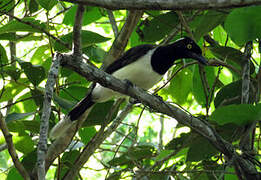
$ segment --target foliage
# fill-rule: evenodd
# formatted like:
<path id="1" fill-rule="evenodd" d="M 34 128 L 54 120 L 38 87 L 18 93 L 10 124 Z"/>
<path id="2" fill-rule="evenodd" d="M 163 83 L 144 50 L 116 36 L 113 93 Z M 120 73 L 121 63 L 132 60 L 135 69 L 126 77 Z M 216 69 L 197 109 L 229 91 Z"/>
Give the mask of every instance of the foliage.
<path id="1" fill-rule="evenodd" d="M 260 14 L 261 6 L 253 6 L 219 11 L 213 10 L 191 10 L 182 12 L 186 22 L 202 49 L 204 56 L 211 60 L 210 66 L 204 67 L 203 73 L 204 79 L 200 68 L 189 59 L 185 59 L 175 64 L 164 81 L 170 80 L 166 87 L 157 92 L 163 99 L 177 104 L 187 110 L 193 115 L 208 120 L 221 136 L 238 148 L 241 129 L 246 125 L 260 120 L 261 107 L 259 103 L 260 89 L 260 51 L 261 25 Z M 44 87 L 54 51 L 69 52 L 72 45 L 72 38 L 74 21 L 77 5 L 56 0 L 46 1 L 30 0 L 12 1 L 4 0 L 0 5 L 0 13 L 6 14 L 0 17 L 0 66 L 1 82 L 0 93 L 1 113 L 5 114 L 5 120 L 12 135 L 15 147 L 19 154 L 19 158 L 30 174 L 36 162 L 36 151 L 43 100 Z M 147 109 L 143 110 L 143 106 L 137 106 L 127 117 L 117 130 L 103 142 L 79 173 L 82 178 L 95 179 L 128 179 L 137 175 L 136 170 L 151 179 L 167 179 L 171 176 L 177 179 L 212 179 L 223 176 L 228 180 L 236 178 L 235 169 L 226 166 L 225 157 L 204 138 L 184 126 L 176 124 L 173 119 L 159 115 Z M 145 11 L 130 39 L 127 48 L 146 43 L 158 44 L 167 39 L 173 41 L 187 34 L 177 13 L 173 11 Z M 82 41 L 83 51 L 88 57 L 90 62 L 98 67 L 102 65 L 103 60 L 114 39 L 112 27 L 106 10 L 98 7 L 86 7 L 83 20 Z M 111 111 L 113 100 L 95 106 L 87 120 L 79 131 L 70 147 L 62 154 L 57 166 L 57 162 L 53 163 L 47 174 L 47 179 L 60 178 L 72 167 L 85 145 L 89 143 Z M 50 119 L 50 129 L 61 118 L 61 114 L 67 114 L 73 105 L 86 95 L 90 82 L 72 70 L 61 68 L 52 102 L 52 111 Z M 250 64 L 251 82 L 249 93 L 249 104 L 241 104 L 242 90 L 242 84 L 241 73 L 245 58 L 244 47 L 249 40 L 253 42 L 252 60 Z M 16 169 L 10 161 L 11 157 L 4 149 L 0 154 L 1 179 L 22 179 Z M 126 10 L 113 11 L 118 28 L 122 27 L 127 16 Z M 253 147 L 256 154 L 260 153 L 260 126 L 257 126 L 253 135 Z M 17 49 L 16 53 L 11 49 L 9 42 L 15 43 Z M 5 143 L 4 137 L 0 135 L 0 145 Z M 111 120 L 116 117 L 118 113 L 112 113 Z M 15 19 L 9 13 L 13 8 Z M 122 110 L 125 103 L 116 110 Z M 207 41 L 210 37 L 214 42 Z M 158 86 L 164 85 L 163 80 Z"/>

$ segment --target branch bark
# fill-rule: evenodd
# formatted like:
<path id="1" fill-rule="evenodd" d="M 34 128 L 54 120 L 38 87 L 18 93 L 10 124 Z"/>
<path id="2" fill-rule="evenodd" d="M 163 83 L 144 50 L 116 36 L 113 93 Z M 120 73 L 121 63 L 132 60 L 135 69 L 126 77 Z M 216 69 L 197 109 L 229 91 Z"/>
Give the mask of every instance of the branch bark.
<path id="1" fill-rule="evenodd" d="M 232 161 L 233 165 L 240 168 L 244 170 L 243 176 L 247 179 L 258 179 L 259 175 L 251 161 L 245 157 L 238 154 L 233 146 L 222 138 L 212 127 L 209 123 L 193 116 L 187 112 L 177 107 L 168 104 L 163 101 L 157 97 L 147 93 L 147 92 L 140 88 L 135 86 L 130 86 L 122 81 L 94 67 L 88 65 L 80 61 L 76 64 L 72 56 L 68 55 L 64 55 L 61 61 L 62 65 L 71 69 L 85 77 L 90 81 L 97 82 L 103 86 L 112 89 L 121 93 L 132 97 L 138 100 L 143 104 L 148 106 L 156 111 L 167 115 L 174 118 L 180 123 L 189 127 L 193 130 L 207 139 L 218 150 L 222 153 L 227 156 L 228 159 Z"/>
<path id="2" fill-rule="evenodd" d="M 53 94 L 54 86 L 56 79 L 58 75 L 58 70 L 60 63 L 60 57 L 62 56 L 56 55 L 53 62 L 52 66 L 50 69 L 48 77 L 45 88 L 45 92 L 41 120 L 40 129 L 40 133 L 37 151 L 37 171 L 38 179 L 41 180 L 45 180 L 45 173 L 46 175 L 45 168 L 45 158 L 47 150 L 47 142 L 49 123 L 49 119 L 51 111 L 51 101 Z"/>
<path id="3" fill-rule="evenodd" d="M 130 11 L 128 15 L 127 19 L 124 26 L 121 31 L 117 38 L 114 42 L 112 47 L 109 52 L 109 54 L 106 60 L 103 60 L 109 64 L 109 61 L 111 61 L 115 58 L 119 57 L 124 50 L 126 46 L 131 33 L 136 26 L 136 25 L 140 18 L 143 12 L 139 11 Z M 78 124 L 74 123 L 71 128 L 69 128 L 66 132 L 66 136 L 62 136 L 57 139 L 52 144 L 48 149 L 45 161 L 46 163 L 46 167 L 45 165 L 46 170 L 48 169 L 57 156 L 64 151 L 71 141 L 77 130 L 85 119 L 89 112 L 88 110 L 83 116 L 78 119 Z M 73 55 L 69 55 L 69 57 L 73 59 L 75 64 L 79 64 L 83 63 L 81 57 L 74 54 Z"/>
<path id="4" fill-rule="evenodd" d="M 128 14 L 126 21 L 124 25 L 114 42 L 112 46 L 104 60 L 103 64 L 103 68 L 107 67 L 110 64 L 115 60 L 119 58 L 124 50 L 127 44 L 131 34 L 136 26 L 141 17 L 143 13 L 142 11 L 129 11 Z"/>
<path id="5" fill-rule="evenodd" d="M 118 9 L 141 10 L 182 10 L 203 9 L 210 9 L 229 8 L 240 7 L 254 5 L 259 5 L 261 4 L 261 0 L 62 0 L 64 1 L 91 6 L 96 6 L 105 8 L 113 10 Z"/>

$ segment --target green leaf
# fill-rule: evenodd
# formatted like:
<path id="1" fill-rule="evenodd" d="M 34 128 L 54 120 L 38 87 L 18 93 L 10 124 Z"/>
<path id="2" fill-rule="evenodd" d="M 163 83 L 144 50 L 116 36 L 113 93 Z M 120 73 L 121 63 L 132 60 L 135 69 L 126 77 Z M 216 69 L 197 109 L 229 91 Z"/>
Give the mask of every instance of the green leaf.
<path id="1" fill-rule="evenodd" d="M 103 62 L 104 57 L 106 53 L 102 48 L 94 46 L 90 46 L 88 47 L 87 47 L 82 50 L 84 54 L 86 54 L 90 59 L 91 60 L 98 63 Z"/>
<path id="2" fill-rule="evenodd" d="M 43 59 L 48 59 L 46 58 L 50 57 L 50 53 L 49 52 L 50 46 L 46 44 L 47 45 L 43 45 L 39 47 L 38 47 L 31 58 L 30 62 L 33 64 L 39 64 L 43 63 Z"/>
<path id="3" fill-rule="evenodd" d="M 1 27 L 0 28 L 0 34 L 12 32 L 20 32 L 18 31 L 25 32 L 42 32 L 42 31 L 38 29 L 24 23 L 20 22 L 16 20 L 13 20 L 11 21 L 5 25 Z M 46 27 L 46 25 L 45 24 L 40 22 L 39 20 L 36 20 L 33 18 L 26 17 L 22 19 L 22 21 L 27 22 L 42 29 L 45 29 Z"/>
<path id="4" fill-rule="evenodd" d="M 29 10 L 31 14 L 39 10 L 39 5 L 37 1 L 35 0 L 29 0 Z"/>
<path id="5" fill-rule="evenodd" d="M 218 152 L 205 138 L 201 137 L 197 137 L 190 145 L 187 155 L 187 157 L 186 161 L 195 162 L 202 161 L 202 160 L 211 158 L 214 155 L 218 153 Z"/>
<path id="6" fill-rule="evenodd" d="M 8 12 L 12 9 L 14 8 L 16 2 L 15 1 L 5 0 L 1 0 L 0 3 L 0 9 L 1 13 Z"/>
<path id="7" fill-rule="evenodd" d="M 39 133 L 40 127 L 40 121 L 34 120 L 22 120 L 21 122 L 23 125 L 25 130 L 28 130 L 32 133 Z"/>
<path id="8" fill-rule="evenodd" d="M 26 170 L 30 172 L 34 169 L 37 159 L 37 151 L 35 150 L 29 153 L 24 156 L 22 161 L 21 162 L 24 166 Z"/>
<path id="9" fill-rule="evenodd" d="M 10 75 L 12 79 L 16 81 L 17 80 L 20 78 L 21 73 L 20 69 L 17 68 L 13 66 L 5 66 L 3 69 L 5 74 L 9 75 L 9 77 Z"/>
<path id="10" fill-rule="evenodd" d="M 188 144 L 188 141 L 191 141 L 191 137 L 192 137 L 191 133 L 181 133 L 179 137 L 177 137 L 173 138 L 170 142 L 169 141 L 165 148 L 171 150 L 178 150 L 182 147 L 186 147 L 183 145 Z"/>
<path id="11" fill-rule="evenodd" d="M 199 69 L 198 66 L 196 66 L 194 71 L 193 78 L 193 87 L 192 91 L 194 96 L 196 100 L 200 105 L 205 106 L 206 104 L 206 98 L 204 92 L 202 83 L 201 78 L 199 73 Z M 214 67 L 205 66 L 204 68 L 206 73 L 206 77 L 209 85 L 211 88 L 214 82 L 216 77 L 215 72 L 215 71 Z"/>
<path id="12" fill-rule="evenodd" d="M 160 154 L 156 156 L 154 160 L 157 161 L 158 161 L 162 160 L 168 156 L 175 151 L 171 150 L 163 150 L 159 153 Z"/>
<path id="13" fill-rule="evenodd" d="M 4 34 L 0 34 L 0 40 L 4 40 L 15 41 L 16 39 L 16 35 L 13 33 L 2 33 Z"/>
<path id="14" fill-rule="evenodd" d="M 53 99 L 55 103 L 56 103 L 67 112 L 73 107 L 76 103 L 70 101 L 57 95 L 55 92 L 53 95 Z"/>
<path id="15" fill-rule="evenodd" d="M 59 96 L 70 101 L 75 101 L 73 102 L 79 101 L 86 96 L 87 91 L 88 93 L 88 88 L 81 86 L 72 85 L 67 88 L 65 88 L 61 90 Z"/>
<path id="16" fill-rule="evenodd" d="M 35 104 L 34 100 L 33 100 L 30 92 L 28 92 L 18 98 L 17 101 L 22 101 L 20 102 L 15 104 L 12 108 L 13 111 L 18 113 L 19 112 L 23 113 L 36 111 L 38 107 Z"/>
<path id="17" fill-rule="evenodd" d="M 151 20 L 149 21 L 146 19 L 143 23 L 144 27 L 142 28 L 142 32 L 139 33 L 140 39 L 145 42 L 154 42 L 160 40 L 166 36 L 179 22 L 178 15 L 174 12 L 169 12 L 155 17 Z"/>
<path id="18" fill-rule="evenodd" d="M 13 139 L 15 147 L 17 150 L 25 154 L 27 154 L 31 152 L 35 149 L 34 146 L 34 142 L 33 142 L 31 137 L 29 136 L 14 136 Z"/>
<path id="19" fill-rule="evenodd" d="M 240 51 L 234 48 L 230 47 L 221 46 L 217 46 L 215 47 L 209 47 L 210 50 L 213 54 L 215 56 L 219 59 L 224 61 L 228 63 L 228 64 L 232 64 L 234 66 L 239 70 L 241 70 L 241 66 L 243 62 L 244 64 L 245 58 L 244 54 Z M 254 65 L 252 61 L 250 61 L 250 72 L 251 74 L 254 73 L 255 69 Z"/>
<path id="20" fill-rule="evenodd" d="M 147 145 L 140 145 L 133 147 L 129 148 L 129 151 L 123 154 L 119 157 L 115 158 L 108 162 L 108 164 L 112 166 L 125 165 L 131 166 L 133 163 L 133 161 L 141 160 L 145 158 L 151 158 L 153 155 L 155 151 L 155 149 L 153 146 Z"/>
<path id="21" fill-rule="evenodd" d="M 233 82 L 221 88 L 216 95 L 215 99 L 214 100 L 214 104 L 216 108 L 222 105 L 240 104 L 241 103 L 242 89 L 242 80 L 238 80 L 238 81 Z M 253 103 L 255 100 L 255 96 L 254 89 L 252 88 L 250 88 L 249 95 L 250 95 L 249 98 L 250 103 Z M 249 86 L 251 87 L 253 86 Z"/>
<path id="22" fill-rule="evenodd" d="M 99 43 L 104 42 L 109 40 L 111 38 L 104 37 L 97 33 L 91 31 L 83 30 L 81 31 L 82 47 L 83 48 Z M 71 45 L 72 43 L 72 32 L 68 33 L 69 34 L 64 35 L 60 38 L 62 41 Z M 57 41 L 54 44 L 54 49 L 57 51 L 63 52 L 67 50 L 69 50 L 68 49 Z"/>
<path id="23" fill-rule="evenodd" d="M 242 104 L 238 105 L 231 105 L 223 106 L 218 108 L 211 114 L 210 119 L 220 125 L 222 125 L 230 123 L 236 124 L 240 126 L 245 125 L 252 122 L 259 120 L 260 120 L 261 110 L 261 105 L 259 104 L 256 106 L 249 104 Z"/>
<path id="24" fill-rule="evenodd" d="M 40 109 L 42 108 L 44 99 L 44 95 L 43 91 L 42 91 L 38 89 L 30 89 L 30 92 L 35 103 Z"/>
<path id="25" fill-rule="evenodd" d="M 21 67 L 24 71 L 24 72 L 26 75 L 28 79 L 33 85 L 37 86 L 41 81 L 45 79 L 46 76 L 44 67 L 43 67 L 39 65 L 34 65 L 30 62 L 26 62 L 19 59 L 16 60 L 19 62 L 19 63 Z"/>
<path id="26" fill-rule="evenodd" d="M 6 180 L 24 180 L 24 179 L 20 174 L 15 167 L 14 167 L 10 169 L 7 176 Z"/>
<path id="27" fill-rule="evenodd" d="M 201 16 L 200 17 L 199 15 L 200 19 L 198 23 L 194 33 L 193 33 L 195 38 L 197 41 L 203 36 L 212 30 L 220 24 L 223 23 L 227 15 L 226 13 L 213 10 L 207 10 L 209 11 L 205 14 Z"/>
<path id="28" fill-rule="evenodd" d="M 35 112 L 23 113 L 14 113 L 16 112 L 9 114 L 7 115 L 5 120 L 7 124 L 8 123 L 12 121 L 23 119 L 28 116 L 35 114 Z"/>
<path id="29" fill-rule="evenodd" d="M 112 174 L 110 174 L 108 178 L 105 179 L 109 180 L 120 180 L 121 176 L 121 172 L 118 172 L 117 171 L 113 172 Z"/>
<path id="30" fill-rule="evenodd" d="M 86 128 L 81 128 L 78 133 L 79 133 L 80 138 L 81 136 L 81 141 L 85 144 L 87 144 L 96 133 L 97 132 L 95 128 L 93 127 L 84 127 Z"/>
<path id="31" fill-rule="evenodd" d="M 83 25 L 87 25 L 91 23 L 96 21 L 102 17 L 102 15 L 98 7 L 91 7 L 87 6 L 85 10 L 85 12 L 83 18 Z M 74 25 L 76 10 L 77 12 L 77 6 L 79 5 L 74 5 L 74 6 L 70 8 L 71 9 L 67 11 L 64 16 L 63 23 L 64 24 L 72 26 Z"/>
<path id="32" fill-rule="evenodd" d="M 14 82 L 12 82 L 8 83 L 2 90 L 1 88 L 1 94 L 3 90 L 4 91 L 0 99 L 0 102 L 2 102 L 10 100 L 16 97 L 16 95 L 17 95 L 26 88 L 26 87 L 18 83 Z M 24 83 L 22 82 L 26 79 L 23 79 L 18 82 L 22 83 Z"/>
<path id="33" fill-rule="evenodd" d="M 49 11 L 59 2 L 56 0 L 37 0 L 40 5 L 45 9 L 48 11 Z"/>
<path id="34" fill-rule="evenodd" d="M 8 63 L 8 60 L 5 49 L 0 43 L 0 65 L 3 65 Z"/>
<path id="35" fill-rule="evenodd" d="M 187 102 L 187 98 L 189 94 L 192 90 L 192 84 L 193 76 L 191 70 L 187 68 L 186 68 L 181 71 L 172 79 L 168 88 L 168 92 L 172 99 L 177 103 L 181 105 Z"/>
<path id="36" fill-rule="evenodd" d="M 63 177 L 68 170 L 72 168 L 74 164 L 73 163 L 77 158 L 80 154 L 80 152 L 75 150 L 67 152 L 65 152 L 62 157 L 61 160 L 61 168 L 56 168 L 56 177 L 57 175 L 57 171 L 60 171 L 60 177 Z M 71 180 L 76 180 L 79 178 L 74 178 Z"/>
<path id="37" fill-rule="evenodd" d="M 112 101 L 108 101 L 104 103 L 99 103 L 95 104 L 92 110 L 85 121 L 83 125 L 83 127 L 87 126 L 100 125 L 104 124 L 105 120 L 106 117 L 108 113 L 109 113 L 114 102 Z M 115 113 L 112 118 L 112 121 L 115 118 L 117 113 Z"/>
<path id="38" fill-rule="evenodd" d="M 250 7 L 238 8 L 232 11 L 228 16 L 225 22 L 224 27 L 227 32 L 233 41 L 237 44 L 241 46 L 245 44 L 246 42 L 254 40 L 257 38 L 261 38 L 261 30 L 260 32 L 261 26 L 261 15 L 260 17 L 261 6 L 252 6 Z"/>

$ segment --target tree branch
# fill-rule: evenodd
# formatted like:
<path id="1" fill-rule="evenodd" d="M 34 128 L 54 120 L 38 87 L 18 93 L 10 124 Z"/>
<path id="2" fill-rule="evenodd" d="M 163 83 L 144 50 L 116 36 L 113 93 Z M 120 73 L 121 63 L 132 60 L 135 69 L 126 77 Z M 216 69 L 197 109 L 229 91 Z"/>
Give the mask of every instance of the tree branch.
<path id="1" fill-rule="evenodd" d="M 124 50 L 131 33 L 136 25 L 142 14 L 140 11 L 130 11 L 124 26 L 116 40 L 114 42 L 112 47 L 109 52 L 110 57 L 106 60 L 104 61 L 109 63 L 109 59 L 111 61 L 120 56 L 120 55 Z M 77 130 L 81 125 L 86 118 L 90 110 L 88 110 L 83 116 L 78 119 L 77 123 L 74 123 L 66 132 L 66 136 L 61 136 L 57 139 L 52 144 L 48 149 L 48 150 L 45 161 L 46 161 L 46 170 L 47 170 L 58 155 L 63 152 L 70 143 Z M 81 57 L 82 56 L 68 55 L 75 61 L 74 63 L 76 64 L 83 63 Z"/>
<path id="2" fill-rule="evenodd" d="M 94 152 L 107 137 L 113 132 L 114 132 L 119 125 L 121 123 L 131 110 L 132 108 L 132 104 L 128 103 L 120 114 L 107 129 L 108 130 L 104 131 L 104 126 L 100 129 L 98 133 L 96 133 L 95 137 L 90 141 L 89 142 L 75 162 L 73 163 L 74 165 L 65 175 L 63 178 L 63 180 L 70 180 L 74 178 L 79 171 L 80 169 L 86 162 Z"/>
<path id="3" fill-rule="evenodd" d="M 40 129 L 40 133 L 38 145 L 37 154 L 37 169 L 38 179 L 40 180 L 44 180 L 46 172 L 45 171 L 45 158 L 47 150 L 47 142 L 49 123 L 49 119 L 51 111 L 51 101 L 53 94 L 54 85 L 56 81 L 56 79 L 58 75 L 58 70 L 60 63 L 60 59 L 61 57 L 58 53 L 55 57 L 52 65 L 49 72 L 48 77 L 45 88 L 45 92 L 41 120 Z"/>
<path id="4" fill-rule="evenodd" d="M 143 13 L 142 11 L 129 11 L 128 14 L 126 21 L 120 32 L 114 42 L 112 46 L 104 60 L 103 64 L 103 68 L 107 67 L 110 64 L 115 60 L 119 58 L 124 50 L 126 46 L 131 34 L 136 26 L 141 17 Z"/>
<path id="5" fill-rule="evenodd" d="M 16 153 L 12 138 L 12 136 L 9 131 L 5 122 L 5 120 L 1 112 L 0 113 L 0 127 L 4 136 L 7 146 L 8 150 L 14 164 L 14 165 L 18 171 L 25 180 L 30 180 L 30 177 L 26 170 L 19 160 L 17 153 Z"/>
<path id="6" fill-rule="evenodd" d="M 75 21 L 73 29 L 73 54 L 76 55 L 82 55 L 81 38 L 81 33 L 82 23 L 83 15 L 85 10 L 84 6 L 80 5 L 78 5 L 76 14 L 75 19 Z"/>
<path id="7" fill-rule="evenodd" d="M 216 1 L 210 0 L 62 0 L 64 1 L 92 6 L 96 6 L 105 8 L 113 10 L 118 9 L 141 10 L 182 10 L 203 9 L 207 9 L 228 8 L 240 7 L 254 5 L 259 5 L 261 4 L 261 0 L 214 0 Z"/>
<path id="8" fill-rule="evenodd" d="M 114 11 L 108 10 L 107 9 L 107 13 L 109 17 L 109 18 L 113 31 L 115 38 L 118 36 L 118 29 L 115 18 L 113 12 Z"/>
<path id="9" fill-rule="evenodd" d="M 252 162 L 237 153 L 234 147 L 229 143 L 222 138 L 212 127 L 209 123 L 193 116 L 181 109 L 175 106 L 170 105 L 166 103 L 157 97 L 147 93 L 142 89 L 138 87 L 134 86 L 130 86 L 122 81 L 100 70 L 95 67 L 90 66 L 78 60 L 76 64 L 72 56 L 68 55 L 63 55 L 61 62 L 63 66 L 67 67 L 77 72 L 83 76 L 90 81 L 97 82 L 103 86 L 119 92 L 126 95 L 130 96 L 138 100 L 143 104 L 148 106 L 156 111 L 167 115 L 174 118 L 180 123 L 189 127 L 199 134 L 206 138 L 214 147 L 227 156 L 229 160 L 232 160 L 233 164 L 242 169 L 244 169 L 244 176 L 248 178 L 251 177 L 251 179 L 258 179 L 258 173 L 253 166 Z"/>

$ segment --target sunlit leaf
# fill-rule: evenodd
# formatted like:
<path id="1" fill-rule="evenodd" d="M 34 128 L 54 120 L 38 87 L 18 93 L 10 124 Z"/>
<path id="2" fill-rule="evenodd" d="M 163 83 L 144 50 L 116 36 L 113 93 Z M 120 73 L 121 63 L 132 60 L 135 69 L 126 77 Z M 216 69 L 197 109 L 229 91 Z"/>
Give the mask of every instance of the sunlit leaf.
<path id="1" fill-rule="evenodd" d="M 14 167 L 10 169 L 7 176 L 6 180 L 24 180 L 24 179 L 20 174 L 15 167 Z"/>
<path id="2" fill-rule="evenodd" d="M 17 120 L 23 119 L 28 116 L 35 114 L 35 112 L 23 113 L 14 113 L 16 112 L 9 114 L 7 115 L 5 121 L 6 119 L 6 123 L 8 123 L 12 121 Z"/>
<path id="3" fill-rule="evenodd" d="M 141 40 L 145 42 L 154 42 L 159 40 L 166 36 L 179 22 L 178 15 L 174 12 L 167 12 L 169 13 L 161 14 L 158 16 L 156 16 L 151 20 L 150 21 L 146 20 L 143 23 L 144 27 L 142 28 L 142 32 L 139 33 L 140 37 Z"/>
<path id="4" fill-rule="evenodd" d="M 209 11 L 205 14 L 201 16 L 194 33 L 193 33 L 196 40 L 199 40 L 202 36 L 206 34 L 212 30 L 217 26 L 222 23 L 223 23 L 227 15 L 225 12 L 218 11 L 212 10 L 207 10 Z M 202 28 L 203 27 L 205 28 Z"/>
<path id="5" fill-rule="evenodd" d="M 237 44 L 243 46 L 246 42 L 254 40 L 261 37 L 261 30 L 260 32 L 261 26 L 261 15 L 260 17 L 261 6 L 252 6 L 250 7 L 246 7 L 235 9 L 229 14 L 226 20 L 224 25 L 225 29 L 233 41 Z"/>
<path id="6" fill-rule="evenodd" d="M 38 2 L 42 7 L 48 11 L 52 9 L 58 2 L 57 0 L 38 0 Z"/>
<path id="7" fill-rule="evenodd" d="M 91 23 L 101 18 L 102 16 L 98 7 L 93 7 L 87 6 L 85 10 L 85 12 L 83 18 L 83 25 L 86 25 Z M 72 26 L 74 25 L 76 11 L 77 9 L 77 5 L 76 5 L 72 7 L 67 11 L 64 16 L 63 23 L 64 24 Z"/>
<path id="8" fill-rule="evenodd" d="M 30 23 L 30 25 L 20 22 L 16 20 L 13 20 L 6 24 L 1 27 L 0 28 L 0 34 L 11 32 L 20 32 L 18 31 L 25 32 L 43 32 L 39 29 L 39 28 L 43 29 L 47 28 L 46 27 L 46 25 L 38 20 L 36 20 L 33 18 L 26 17 L 21 20 L 28 23 Z M 35 27 L 40 27 L 38 28 Z"/>
<path id="9" fill-rule="evenodd" d="M 104 42 L 109 40 L 111 38 L 104 37 L 97 33 L 91 31 L 83 30 L 81 31 L 82 47 L 82 48 L 90 46 L 95 44 L 98 43 Z M 65 35 L 60 38 L 62 41 L 71 45 L 72 43 L 72 32 L 69 33 Z M 57 51 L 64 51 L 68 50 L 68 49 L 57 41 L 54 44 L 54 49 Z"/>
<path id="10" fill-rule="evenodd" d="M 87 144 L 95 134 L 96 133 L 96 129 L 93 127 L 84 127 L 86 128 L 81 128 L 78 133 L 79 133 L 80 138 L 81 136 L 81 141 L 85 144 Z"/>
<path id="11" fill-rule="evenodd" d="M 26 75 L 29 81 L 36 86 L 37 85 L 46 77 L 45 70 L 42 66 L 38 65 L 34 65 L 30 62 L 26 62 L 19 59 L 16 60 L 19 62 L 19 63 L 21 67 L 24 71 L 24 72 Z"/>
<path id="12" fill-rule="evenodd" d="M 31 137 L 29 136 L 14 136 L 13 139 L 15 147 L 17 150 L 25 154 L 27 154 L 33 151 L 34 149 L 34 143 Z"/>

